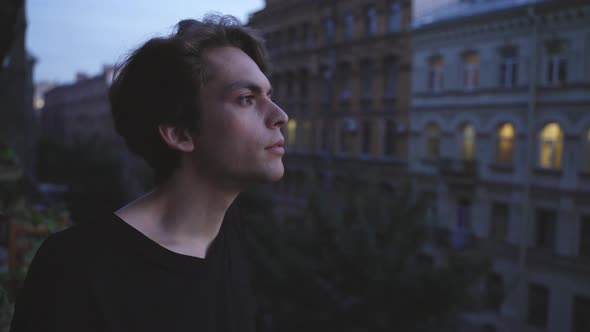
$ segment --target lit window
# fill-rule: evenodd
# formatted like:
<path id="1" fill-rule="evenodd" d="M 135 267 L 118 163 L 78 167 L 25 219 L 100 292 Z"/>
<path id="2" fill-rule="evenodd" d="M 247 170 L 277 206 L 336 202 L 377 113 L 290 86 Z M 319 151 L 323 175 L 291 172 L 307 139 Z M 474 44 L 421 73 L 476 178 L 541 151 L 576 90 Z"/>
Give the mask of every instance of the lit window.
<path id="1" fill-rule="evenodd" d="M 474 126 L 470 124 L 468 124 L 463 127 L 462 132 L 462 159 L 468 161 L 473 161 L 475 158 L 475 148 L 476 132 Z"/>
<path id="2" fill-rule="evenodd" d="M 297 122 L 295 119 L 291 119 L 288 121 L 287 128 L 287 144 L 290 146 L 295 146 L 297 141 L 296 132 L 297 134 Z"/>
<path id="3" fill-rule="evenodd" d="M 539 154 L 539 166 L 543 168 L 552 169 L 560 169 L 562 160 L 563 148 L 563 133 L 558 123 L 549 123 L 542 129 L 539 139 L 539 145 L 540 149 Z"/>
<path id="4" fill-rule="evenodd" d="M 497 134 L 498 136 L 496 158 L 496 162 L 506 164 L 512 163 L 513 160 L 514 146 L 515 130 L 512 124 L 508 123 L 505 123 L 498 129 Z"/>
<path id="5" fill-rule="evenodd" d="M 463 57 L 464 62 L 463 65 L 463 82 L 465 90 L 471 90 L 479 87 L 479 72 L 480 58 L 478 54 L 473 52 L 471 52 Z"/>
<path id="6" fill-rule="evenodd" d="M 426 158 L 432 160 L 437 160 L 440 156 L 440 131 L 439 127 L 435 124 L 429 124 L 426 128 Z"/>
<path id="7" fill-rule="evenodd" d="M 568 72 L 566 56 L 567 46 L 565 42 L 559 40 L 555 40 L 547 43 L 545 48 L 546 54 L 546 63 L 545 67 L 546 73 L 546 83 L 549 85 L 559 85 L 565 83 L 567 79 L 567 72 Z"/>
<path id="8" fill-rule="evenodd" d="M 366 10 L 366 32 L 367 36 L 372 36 L 376 34 L 377 30 L 377 12 L 375 6 L 368 6 Z"/>
<path id="9" fill-rule="evenodd" d="M 431 58 L 429 65 L 429 89 L 433 92 L 437 92 L 441 91 L 444 87 L 444 61 L 442 57 L 438 56 Z"/>

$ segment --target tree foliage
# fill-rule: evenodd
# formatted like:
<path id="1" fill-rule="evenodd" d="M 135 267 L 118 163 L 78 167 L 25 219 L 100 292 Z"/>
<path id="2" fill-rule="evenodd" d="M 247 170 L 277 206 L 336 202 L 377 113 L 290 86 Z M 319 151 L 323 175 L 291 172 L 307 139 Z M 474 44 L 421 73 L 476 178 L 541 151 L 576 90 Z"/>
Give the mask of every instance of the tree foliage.
<path id="1" fill-rule="evenodd" d="M 309 197 L 300 217 L 279 223 L 267 207 L 273 206 L 271 193 L 253 192 L 240 198 L 254 274 L 255 285 L 263 310 L 267 311 L 276 331 L 454 331 L 456 313 L 473 302 L 470 290 L 487 268 L 487 260 L 478 254 L 470 255 L 463 253 L 448 255 L 441 264 L 430 264 L 420 259 L 422 250 L 427 240 L 428 227 L 424 220 L 424 205 L 408 190 L 395 197 L 383 197 L 377 193 L 362 192 L 352 186 L 336 194 L 314 191 Z"/>

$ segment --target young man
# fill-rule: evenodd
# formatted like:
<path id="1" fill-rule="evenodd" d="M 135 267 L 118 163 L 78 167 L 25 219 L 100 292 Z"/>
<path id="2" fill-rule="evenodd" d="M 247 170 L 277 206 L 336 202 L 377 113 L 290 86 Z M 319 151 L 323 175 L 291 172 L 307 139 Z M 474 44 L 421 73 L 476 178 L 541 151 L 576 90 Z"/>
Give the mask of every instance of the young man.
<path id="1" fill-rule="evenodd" d="M 262 41 L 255 32 L 242 26 L 232 17 L 208 17 L 202 22 L 187 20 L 179 22 L 175 35 L 152 39 L 132 54 L 117 71 L 110 94 L 115 126 L 131 150 L 144 158 L 155 171 L 157 186 L 153 191 L 115 212 L 112 218 L 99 225 L 75 226 L 49 237 L 39 250 L 31 266 L 16 306 L 11 330 L 15 332 L 32 331 L 176 331 L 256 331 L 255 308 L 240 240 L 239 225 L 232 219 L 223 219 L 236 196 L 251 184 L 279 180 L 283 174 L 283 138 L 279 129 L 288 121 L 287 115 L 271 99 L 271 86 L 264 73 L 267 68 Z"/>

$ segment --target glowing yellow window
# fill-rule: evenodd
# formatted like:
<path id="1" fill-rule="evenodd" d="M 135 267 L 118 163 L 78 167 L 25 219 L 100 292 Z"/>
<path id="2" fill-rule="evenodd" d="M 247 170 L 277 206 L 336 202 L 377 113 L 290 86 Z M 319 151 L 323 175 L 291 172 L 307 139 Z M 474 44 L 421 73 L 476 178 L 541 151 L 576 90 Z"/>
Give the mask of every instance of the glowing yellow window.
<path id="1" fill-rule="evenodd" d="M 467 161 L 471 161 L 475 159 L 475 145 L 476 133 L 475 129 L 473 125 L 468 124 L 463 127 L 462 134 L 462 140 L 463 138 L 462 147 L 462 159 Z"/>
<path id="2" fill-rule="evenodd" d="M 540 167 L 551 169 L 560 169 L 561 167 L 563 151 L 563 133 L 558 123 L 548 123 L 541 131 L 539 139 L 539 148 L 540 146 L 539 161 Z"/>
<path id="3" fill-rule="evenodd" d="M 508 123 L 505 123 L 498 129 L 497 134 L 498 138 L 497 145 L 496 162 L 501 163 L 512 163 L 513 159 L 514 150 L 514 146 L 515 130 L 512 124 Z"/>

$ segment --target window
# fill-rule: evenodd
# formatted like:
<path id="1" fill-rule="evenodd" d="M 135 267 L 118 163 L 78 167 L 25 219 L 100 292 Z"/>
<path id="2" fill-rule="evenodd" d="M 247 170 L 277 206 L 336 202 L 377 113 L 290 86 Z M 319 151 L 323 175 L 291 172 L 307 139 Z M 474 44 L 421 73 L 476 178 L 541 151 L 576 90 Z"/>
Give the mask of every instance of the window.
<path id="1" fill-rule="evenodd" d="M 468 238 L 471 228 L 471 201 L 466 199 L 462 199 L 458 201 L 457 208 L 457 216 L 455 224 L 455 228 L 453 233 L 452 242 L 454 249 L 464 249 L 467 244 Z"/>
<path id="2" fill-rule="evenodd" d="M 589 128 L 586 132 L 585 143 L 585 160 L 584 171 L 589 172 L 590 172 L 590 130 Z"/>
<path id="3" fill-rule="evenodd" d="M 377 12 L 375 6 L 368 6 L 366 10 L 366 34 L 369 38 L 370 37 L 375 35 L 377 31 Z"/>
<path id="4" fill-rule="evenodd" d="M 501 202 L 494 202 L 491 207 L 490 233 L 490 238 L 496 240 L 505 241 L 508 232 L 509 210 L 509 205 L 505 203 Z"/>
<path id="5" fill-rule="evenodd" d="M 303 32 L 304 44 L 305 48 L 311 48 L 313 43 L 312 36 L 311 28 L 310 24 L 307 23 L 303 25 Z"/>
<path id="6" fill-rule="evenodd" d="M 369 61 L 362 62 L 360 67 L 361 71 L 360 75 L 361 77 L 361 99 L 370 99 L 372 95 L 373 91 L 373 63 Z"/>
<path id="7" fill-rule="evenodd" d="M 444 62 L 443 58 L 439 56 L 436 56 L 430 59 L 429 66 L 429 90 L 433 92 L 440 92 L 444 87 Z"/>
<path id="8" fill-rule="evenodd" d="M 580 218 L 579 244 L 579 252 L 578 250 L 579 255 L 585 257 L 590 258 L 590 215 L 587 215 Z"/>
<path id="9" fill-rule="evenodd" d="M 480 58 L 478 54 L 474 52 L 470 52 L 463 56 L 463 83 L 464 89 L 468 90 L 472 90 L 479 87 L 479 72 Z"/>
<path id="10" fill-rule="evenodd" d="M 307 150 L 312 150 L 313 146 L 313 138 L 312 125 L 310 120 L 304 120 L 302 124 L 302 138 L 303 142 L 302 146 Z"/>
<path id="11" fill-rule="evenodd" d="M 476 132 L 474 126 L 470 124 L 465 124 L 462 129 L 462 152 L 461 156 L 463 160 L 468 161 L 473 161 L 475 158 L 475 148 Z"/>
<path id="12" fill-rule="evenodd" d="M 396 92 L 397 70 L 397 64 L 395 59 L 389 58 L 385 60 L 385 70 L 384 93 L 384 97 L 389 98 L 396 98 Z"/>
<path id="13" fill-rule="evenodd" d="M 339 99 L 344 100 L 349 100 L 351 97 L 351 83 L 350 66 L 347 64 L 342 64 L 340 67 L 340 90 Z"/>
<path id="14" fill-rule="evenodd" d="M 396 32 L 400 31 L 401 21 L 401 12 L 400 3 L 397 1 L 393 1 L 389 3 L 389 31 L 392 32 Z"/>
<path id="15" fill-rule="evenodd" d="M 563 133 L 558 123 L 549 123 L 543 127 L 539 139 L 539 166 L 548 169 L 560 169 L 562 160 L 563 148 Z"/>
<path id="16" fill-rule="evenodd" d="M 554 40 L 546 43 L 545 51 L 546 53 L 546 63 L 545 67 L 546 75 L 546 83 L 549 85 L 560 85 L 565 83 L 567 79 L 567 74 L 568 70 L 566 56 L 567 46 L 565 42 L 560 40 Z"/>
<path id="17" fill-rule="evenodd" d="M 544 286 L 539 284 L 531 283 L 528 288 L 528 306 L 527 323 L 535 327 L 544 328 L 547 326 L 548 316 L 549 294 L 549 290 Z"/>
<path id="18" fill-rule="evenodd" d="M 501 48 L 500 53 L 501 58 L 500 63 L 499 74 L 499 86 L 504 88 L 508 88 L 515 87 L 518 81 L 518 70 L 517 49 L 512 46 L 508 46 Z"/>
<path id="19" fill-rule="evenodd" d="M 437 160 L 440 156 L 440 131 L 439 127 L 435 124 L 428 124 L 425 131 L 426 133 L 426 158 L 430 160 Z"/>
<path id="20" fill-rule="evenodd" d="M 306 70 L 301 70 L 298 81 L 299 85 L 299 94 L 302 99 L 307 99 L 308 95 L 308 74 Z"/>
<path id="21" fill-rule="evenodd" d="M 332 43 L 334 38 L 334 22 L 333 17 L 329 16 L 325 19 L 324 23 L 325 27 L 325 42 L 328 43 Z"/>
<path id="22" fill-rule="evenodd" d="M 508 123 L 502 124 L 497 131 L 497 135 L 496 162 L 498 163 L 507 164 L 511 164 L 513 160 L 515 134 L 515 130 L 512 124 Z"/>
<path id="23" fill-rule="evenodd" d="M 438 210 L 437 198 L 436 193 L 432 192 L 426 192 L 425 194 L 426 216 L 426 222 L 431 226 L 437 226 Z"/>
<path id="24" fill-rule="evenodd" d="M 575 296 L 573 300 L 572 321 L 572 332 L 585 332 L 590 331 L 590 298 L 585 296 Z"/>
<path id="25" fill-rule="evenodd" d="M 341 139 L 341 152 L 346 153 L 351 153 L 355 152 L 357 125 L 356 120 L 348 118 L 343 120 L 340 133 Z"/>
<path id="26" fill-rule="evenodd" d="M 321 71 L 323 83 L 322 96 L 322 102 L 327 103 L 325 102 L 330 102 L 332 98 L 332 88 L 333 90 L 332 81 L 332 71 L 329 67 L 325 66 L 327 67 L 323 67 Z"/>
<path id="27" fill-rule="evenodd" d="M 497 273 L 491 273 L 487 276 L 486 280 L 485 303 L 487 308 L 493 310 L 497 312 L 499 311 L 504 297 L 504 284 L 503 279 L 501 275 Z"/>
<path id="28" fill-rule="evenodd" d="M 369 155 L 371 152 L 371 125 L 370 121 L 367 120 L 362 123 L 362 143 L 361 148 L 362 146 L 361 153 L 365 155 Z"/>
<path id="29" fill-rule="evenodd" d="M 556 238 L 556 222 L 557 216 L 555 211 L 544 209 L 540 209 L 536 211 L 535 222 L 535 231 L 534 246 L 538 248 L 546 249 L 550 250 L 554 250 L 555 246 Z"/>
<path id="30" fill-rule="evenodd" d="M 297 131 L 297 121 L 293 118 L 288 121 L 287 126 L 287 145 L 290 146 L 296 146 L 297 140 L 296 141 L 297 137 L 296 135 Z"/>
<path id="31" fill-rule="evenodd" d="M 396 143 L 397 129 L 395 121 L 391 120 L 387 120 L 385 124 L 385 137 L 384 148 L 385 146 L 384 152 L 386 156 L 396 156 Z"/>
<path id="32" fill-rule="evenodd" d="M 344 38 L 345 40 L 349 40 L 353 39 L 354 35 L 354 18 L 353 14 L 347 14 L 344 19 Z"/>
<path id="33" fill-rule="evenodd" d="M 329 121 L 324 121 L 322 135 L 321 149 L 324 151 L 332 151 L 332 139 L 333 135 L 332 128 L 332 123 L 328 120 Z"/>
<path id="34" fill-rule="evenodd" d="M 287 31 L 287 48 L 294 49 L 298 48 L 297 47 L 296 42 L 296 30 L 293 28 L 289 28 Z"/>

